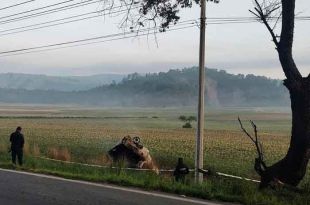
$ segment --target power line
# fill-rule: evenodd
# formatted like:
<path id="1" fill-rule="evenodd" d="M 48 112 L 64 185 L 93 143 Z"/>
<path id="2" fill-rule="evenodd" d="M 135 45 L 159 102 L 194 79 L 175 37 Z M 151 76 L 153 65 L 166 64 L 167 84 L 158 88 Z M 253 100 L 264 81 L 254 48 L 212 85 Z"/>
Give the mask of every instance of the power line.
<path id="1" fill-rule="evenodd" d="M 102 1 L 102 0 L 91 2 L 95 0 L 89 0 L 82 2 L 73 4 L 58 8 L 37 13 L 26 16 L 19 17 L 14 19 L 10 19 L 0 22 L 0 24 L 4 24 L 26 19 L 39 16 L 57 12 L 82 6 L 95 3 Z M 213 20 L 230 21 L 228 22 L 237 21 L 243 21 L 239 23 L 246 23 L 245 20 L 254 21 L 255 21 L 255 17 L 230 17 L 226 18 L 221 17 L 217 17 L 215 18 L 209 18 L 207 19 Z M 23 12 L 17 14 L 9 15 L 13 16 L 38 10 L 65 3 L 67 3 L 74 0 L 70 0 L 66 1 L 51 5 Z M 80 15 L 78 15 L 65 18 L 47 22 L 42 22 L 41 25 L 72 18 L 79 17 L 87 15 L 94 13 L 99 13 L 97 12 L 91 12 Z M 24 28 L 28 27 L 39 26 L 40 24 L 35 24 L 33 25 L 32 25 L 16 28 L 0 31 L 1 33 Z M 19 33 L 24 31 L 37 30 L 37 29 L 49 27 L 49 26 L 45 26 L 37 28 L 29 29 L 28 29 L 21 31 L 16 32 L 12 32 L 2 35 L 6 35 L 15 33 Z M 93 16 L 89 17 L 76 20 L 74 20 L 66 22 L 66 23 L 70 23 L 89 19 L 98 17 L 100 16 Z M 65 22 L 57 24 L 51 25 L 50 26 L 53 26 L 65 24 Z M 302 20 L 308 20 L 309 17 L 303 17 L 304 19 Z M 4 16 L 6 17 L 0 17 L 0 19 L 3 18 L 10 17 L 8 16 Z M 222 22 L 218 23 L 216 24 L 222 24 Z M 297 19 L 301 17 L 296 17 Z M 81 4 L 83 5 L 78 5 Z"/>
<path id="2" fill-rule="evenodd" d="M 63 18 L 50 21 L 34 24 L 26 26 L 18 27 L 0 31 L 0 33 L 3 33 L 11 31 L 24 29 L 33 27 L 47 24 L 57 22 L 74 18 L 85 16 L 92 14 L 97 14 L 105 11 L 110 9 L 103 9 L 103 10 L 92 12 L 90 12 L 78 15 L 71 16 Z M 70 23 L 72 22 L 85 20 L 98 17 L 100 17 L 103 15 L 95 15 L 97 16 L 92 16 L 80 19 L 64 22 L 61 23 L 61 24 Z M 113 11 L 105 14 L 104 15 L 119 13 L 121 13 L 125 11 L 127 11 L 127 9 L 123 9 L 125 10 L 121 10 L 114 12 Z M 112 9 L 120 8 L 123 6 L 119 6 Z M 3 35 L 10 34 L 12 33 L 5 33 L 7 34 L 3 34 Z M 132 9 L 139 8 L 140 7 L 136 7 Z M 27 30 L 23 30 L 20 32 L 24 31 L 29 31 Z M 38 28 L 34 28 L 37 29 L 42 28 L 40 27 Z M 55 25 L 59 25 L 60 24 L 55 24 Z M 48 25 L 51 26 L 55 26 L 53 25 Z M 17 31 L 19 32 L 21 31 Z"/>
<path id="3" fill-rule="evenodd" d="M 0 17 L 0 19 L 3 19 L 11 17 L 16 16 L 23 14 L 29 13 L 34 11 L 41 10 L 43 9 L 52 7 L 63 4 L 74 1 L 75 0 L 67 0 L 65 1 L 54 4 L 52 4 L 47 6 L 41 7 L 34 9 L 29 10 L 18 13 L 13 14 L 5 16 Z"/>
<path id="4" fill-rule="evenodd" d="M 246 18 L 239 18 L 241 19 L 233 18 L 208 18 L 207 20 L 207 23 L 209 25 L 229 24 L 237 24 L 254 23 L 260 23 L 259 19 L 248 17 Z M 310 20 L 310 16 L 304 16 L 302 17 L 297 17 L 296 16 L 295 21 L 308 21 Z M 275 19 L 270 19 L 273 20 L 277 20 Z M 212 19 L 210 20 L 208 20 L 208 19 Z"/>
<path id="5" fill-rule="evenodd" d="M 78 15 L 71 16 L 63 18 L 50 21 L 43 22 L 39 23 L 26 26 L 18 27 L 5 30 L 0 31 L 0 33 L 16 30 L 21 29 L 37 26 L 43 25 L 45 24 L 52 23 L 65 20 L 74 18 L 88 15 L 96 13 L 102 12 L 103 10 L 100 11 L 90 12 Z"/>
<path id="6" fill-rule="evenodd" d="M 127 9 L 119 10 L 115 11 L 111 11 L 102 15 L 97 15 L 100 13 L 109 10 L 107 9 L 103 9 L 103 10 L 92 12 L 87 13 L 73 16 L 63 18 L 54 20 L 26 26 L 9 29 L 0 31 L 0 34 L 0 36 L 5 36 L 7 35 L 21 33 L 29 31 L 37 30 L 39 29 L 52 27 L 65 24 L 72 23 L 80 21 L 89 20 L 89 19 L 98 18 L 107 15 L 115 14 L 119 14 L 123 13 L 127 11 Z M 95 15 L 77 19 L 75 19 L 74 18 L 86 16 L 92 14 L 97 14 Z M 61 21 L 65 21 L 63 20 L 68 20 L 70 21 L 61 22 Z M 73 19 L 75 20 L 70 20 L 68 19 Z M 35 27 L 36 28 L 31 28 L 31 27 Z M 119 9 L 121 7 L 120 5 Z M 1 34 L 1 33 L 5 33 L 3 34 Z M 60 23 L 55 23 L 58 22 Z M 55 24 L 50 24 L 53 23 Z"/>
<path id="7" fill-rule="evenodd" d="M 31 53 L 35 53 L 61 49 L 66 48 L 81 46 L 100 43 L 104 42 L 113 41 L 136 37 L 149 35 L 151 31 L 158 34 L 157 27 L 149 28 L 138 30 L 107 35 L 90 38 L 82 39 L 77 40 L 45 45 L 27 48 L 0 52 L 0 57 L 12 56 L 26 54 Z M 171 29 L 166 30 L 168 31 L 172 31 L 199 26 L 199 23 L 194 19 L 190 19 L 192 20 L 183 21 L 176 25 Z M 258 21 L 250 20 L 246 21 L 245 20 L 241 21 L 223 22 L 218 21 L 214 22 L 209 22 L 208 25 L 219 24 L 242 23 L 252 23 Z M 306 19 L 310 20 L 307 16 Z M 174 28 L 180 26 L 180 28 Z M 102 39 L 108 39 L 106 40 L 100 40 Z"/>
<path id="8" fill-rule="evenodd" d="M 44 52 L 45 51 L 56 50 L 65 48 L 81 46 L 100 43 L 105 42 L 118 40 L 137 37 L 142 36 L 150 35 L 152 30 L 153 32 L 151 33 L 158 33 L 158 31 L 156 31 L 157 27 L 153 27 L 151 28 L 150 28 L 138 30 L 107 35 L 90 38 L 76 40 L 53 44 L 51 44 L 40 46 L 32 47 L 21 49 L 0 52 L 0 57 L 19 55 L 30 53 Z M 166 31 L 173 31 L 188 28 L 196 27 L 195 22 L 191 20 L 187 20 L 189 21 L 184 21 L 184 23 L 181 23 Z M 109 39 L 107 40 L 101 40 L 102 39 Z M 58 46 L 62 46 L 63 47 L 58 47 Z M 100 40 L 100 41 L 96 41 L 96 40 Z M 57 47 L 55 48 L 52 47 Z"/>
<path id="9" fill-rule="evenodd" d="M 21 21 L 27 19 L 34 18 L 36 17 L 54 13 L 80 7 L 95 3 L 101 2 L 103 0 L 98 0 L 94 2 L 93 1 L 95 0 L 88 0 L 86 1 L 85 1 L 68 5 L 60 7 L 47 10 L 31 14 L 18 17 L 9 19 L 2 21 L 0 21 L 0 25 L 15 22 Z M 73 1 L 75 0 L 70 0 L 68 1 L 67 1 L 59 3 L 60 4 L 62 4 Z M 48 6 L 51 7 L 52 7 L 52 5 Z M 27 12 L 28 14 L 28 11 Z"/>
<path id="10" fill-rule="evenodd" d="M 102 16 L 97 14 L 111 9 L 107 8 L 109 9 L 105 9 L 98 11 L 85 13 L 83 14 L 71 16 L 59 19 L 54 20 L 31 25 L 14 28 L 0 31 L 0 33 L 4 33 L 5 34 L 0 34 L 0 36 L 2 36 L 30 31 L 36 30 L 44 28 L 48 28 L 54 26 L 55 26 L 82 21 L 90 19 L 95 18 L 101 17 Z M 257 22 L 257 19 L 254 17 L 210 17 L 212 18 L 208 18 L 208 24 L 232 24 L 236 23 L 240 24 Z M 299 16 L 301 17 L 296 17 L 296 20 L 310 20 L 310 16 Z M 107 13 L 110 14 L 122 13 L 126 11 L 127 11 L 127 9 L 123 9 L 125 10 L 121 10 Z M 73 20 L 68 19 L 71 19 L 86 16 L 91 14 L 96 14 L 95 16 L 91 16 Z M 61 21 L 65 21 L 63 20 L 70 20 L 69 21 L 59 23 L 51 24 L 50 23 L 58 22 Z M 121 8 L 124 6 L 117 6 L 119 7 L 114 7 L 113 9 Z M 135 9 L 140 7 L 135 7 L 131 9 Z M 45 24 L 49 24 L 51 25 L 46 25 Z M 32 27 L 36 27 L 34 28 L 30 28 Z M 46 26 L 40 26 L 44 25 Z M 108 14 L 103 14 L 106 15 Z M 26 29 L 29 28 L 31 29 Z"/>
<path id="11" fill-rule="evenodd" d="M 108 38 L 117 36 L 122 35 L 132 34 L 134 32 L 132 31 L 127 31 L 129 32 L 125 32 L 114 34 L 112 34 L 101 36 L 76 40 L 64 42 L 54 44 L 50 44 L 46 45 L 33 47 L 20 49 L 8 51 L 0 52 L 0 55 L 4 54 L 20 52 L 25 51 L 38 49 L 52 47 L 64 45 L 73 44 L 83 42 L 96 40 L 104 38 Z M 157 27 L 151 27 L 153 28 L 149 28 L 138 30 L 136 31 L 139 32 L 149 31 L 156 28 Z M 184 21 L 184 23 L 188 24 L 188 23 L 193 20 L 187 20 L 189 21 Z"/>
<path id="12" fill-rule="evenodd" d="M 246 16 L 241 17 L 243 16 L 232 16 L 230 17 L 209 17 L 206 19 L 219 20 L 231 19 L 244 20 L 257 20 L 257 17 L 252 16 L 244 17 Z M 295 19 L 306 18 L 310 18 L 310 16 L 296 16 Z M 278 17 L 269 17 L 268 19 L 274 20 L 278 19 Z"/>
<path id="13" fill-rule="evenodd" d="M 80 44 L 74 45 L 66 46 L 55 48 L 45 49 L 33 51 L 26 52 L 20 53 L 11 54 L 7 55 L 0 55 L 0 59 L 2 57 L 6 57 L 19 55 L 35 53 L 39 53 L 46 52 L 50 51 L 63 49 L 68 48 L 79 47 L 89 45 L 97 44 L 114 41 L 120 40 L 133 38 L 150 35 L 150 33 L 148 32 L 145 32 L 135 35 L 128 36 L 115 38 L 111 39 L 98 41 L 87 43 Z M 176 28 L 168 30 L 166 31 L 168 32 L 180 30 L 196 27 L 197 26 L 192 25 L 190 26 L 186 26 L 178 28 Z"/>
<path id="14" fill-rule="evenodd" d="M 15 4 L 1 8 L 0 9 L 0 10 L 4 10 L 15 7 L 29 3 L 36 1 L 34 0 L 31 0 L 23 2 L 16 4 Z"/>
<path id="15" fill-rule="evenodd" d="M 84 6 L 100 2 L 105 1 L 103 0 L 95 0 L 97 1 L 92 0 L 88 0 L 82 2 L 68 5 L 57 8 L 52 9 L 27 15 L 10 19 L 4 20 L 5 21 L 0 21 L 0 25 L 20 21 L 27 19 L 34 18 L 36 17 L 45 15 L 67 10 Z M 73 0 L 69 0 L 71 1 Z"/>
<path id="16" fill-rule="evenodd" d="M 91 2 L 95 0 L 88 0 L 86 1 L 85 1 L 69 5 L 66 6 L 53 9 L 37 13 L 10 19 L 4 21 L 0 21 L 0 24 L 5 24 L 31 18 L 34 17 L 45 15 L 62 11 L 70 9 L 95 3 L 101 2 L 102 0 Z M 2 19 L 18 15 L 28 13 L 35 11 L 40 10 L 62 4 L 68 3 L 75 0 L 69 0 L 61 2 L 60 2 L 56 4 L 49 5 L 47 6 L 34 9 L 22 12 L 15 14 L 10 15 L 2 17 L 0 17 L 0 19 Z M 235 21 L 244 20 L 255 20 L 255 17 L 230 17 L 226 18 L 220 17 L 216 17 L 218 18 L 209 18 L 207 19 L 214 20 L 237 20 Z M 297 19 L 300 17 L 296 17 Z M 35 0 L 30 0 L 33 1 Z M 94 18 L 96 17 L 91 17 Z"/>
<path id="17" fill-rule="evenodd" d="M 120 35 L 124 35 L 123 36 L 132 34 L 135 32 L 133 31 L 129 31 L 131 32 L 126 32 L 101 36 L 90 38 L 76 40 L 59 43 L 33 47 L 20 49 L 1 52 L 0 51 L 0 55 L 7 54 L 9 55 L 3 55 L 6 56 L 10 56 L 11 53 L 18 53 L 28 51 L 34 50 L 60 46 L 73 44 L 85 42 L 92 41 L 105 38 L 109 38 L 116 37 Z M 177 26 L 182 26 L 191 24 L 192 26 L 190 27 L 199 26 L 197 20 L 193 19 L 191 20 L 183 21 L 176 25 Z M 249 23 L 258 22 L 256 21 L 243 21 L 235 22 L 237 21 L 229 22 L 221 22 L 217 21 L 219 22 L 209 22 L 208 25 L 222 24 L 239 23 Z M 138 32 L 148 32 L 155 29 L 158 29 L 158 27 L 151 27 L 153 28 L 141 29 L 143 30 L 138 30 Z M 80 44 L 77 46 L 83 45 L 87 45 L 92 44 L 98 42 L 93 42 L 89 43 Z M 50 50 L 55 50 L 60 48 L 53 48 L 51 49 L 47 49 Z M 65 46 L 68 47 L 74 47 L 78 45 L 73 45 L 75 46 Z M 171 29 L 174 30 L 176 29 Z M 138 36 L 141 34 L 137 35 Z"/>
<path id="18" fill-rule="evenodd" d="M 121 34 L 126 35 L 132 34 L 132 32 L 123 32 L 125 33 L 113 34 L 109 35 L 83 39 L 78 40 L 46 45 L 27 48 L 8 51 L 0 52 L 0 55 L 6 54 L 10 55 L 12 53 L 19 53 L 27 51 L 31 51 L 34 50 L 60 46 L 74 44 L 84 42 L 92 41 L 104 38 L 108 38 L 115 37 Z M 223 24 L 250 23 L 259 22 L 253 17 L 213 17 L 206 23 L 209 25 Z M 104 11 L 110 9 L 102 9 L 104 10 L 82 14 L 55 20 L 27 26 L 0 31 L 0 33 L 15 30 L 22 28 L 32 27 L 36 26 L 64 20 L 83 16 Z M 91 18 L 99 17 L 97 14 L 96 16 L 92 16 L 59 23 L 29 29 L 2 34 L 3 35 L 8 35 L 14 33 L 18 33 L 33 30 L 64 24 L 79 21 L 85 20 Z M 194 25 L 199 26 L 198 21 L 193 19 L 186 21 L 181 22 L 180 21 L 181 25 L 185 23 Z M 310 16 L 301 16 L 295 18 L 298 20 L 310 20 Z M 114 12 L 110 12 L 110 14 L 119 13 L 127 11 L 127 9 L 123 10 L 119 10 Z M 151 28 L 145 29 L 139 31 L 142 32 L 149 31 L 155 29 L 155 27 Z M 88 2 L 94 3 L 93 0 L 89 0 Z M 116 8 L 120 8 L 123 6 L 115 7 Z"/>

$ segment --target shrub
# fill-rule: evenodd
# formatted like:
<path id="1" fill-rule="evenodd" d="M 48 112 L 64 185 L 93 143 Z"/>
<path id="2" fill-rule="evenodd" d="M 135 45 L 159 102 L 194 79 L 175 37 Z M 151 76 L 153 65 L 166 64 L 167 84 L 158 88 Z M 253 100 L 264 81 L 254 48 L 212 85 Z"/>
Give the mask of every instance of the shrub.
<path id="1" fill-rule="evenodd" d="M 183 126 L 183 128 L 192 128 L 192 125 L 188 122 L 186 122 Z"/>

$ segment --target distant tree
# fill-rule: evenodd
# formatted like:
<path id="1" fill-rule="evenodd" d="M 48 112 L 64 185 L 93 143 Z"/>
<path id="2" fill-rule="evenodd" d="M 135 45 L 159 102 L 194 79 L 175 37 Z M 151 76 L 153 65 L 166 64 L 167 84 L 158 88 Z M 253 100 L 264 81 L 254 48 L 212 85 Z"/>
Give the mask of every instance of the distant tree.
<path id="1" fill-rule="evenodd" d="M 286 77 L 284 84 L 289 91 L 291 100 L 292 120 L 292 128 L 291 139 L 289 149 L 286 155 L 283 159 L 271 166 L 265 166 L 263 160 L 257 159 L 255 164 L 256 170 L 261 175 L 261 187 L 266 187 L 272 180 L 279 180 L 284 183 L 295 186 L 297 186 L 304 177 L 305 176 L 310 156 L 310 73 L 308 77 L 303 77 L 299 71 L 295 63 L 292 52 L 294 35 L 295 15 L 295 4 L 296 0 L 254 0 L 255 6 L 255 10 L 251 11 L 266 27 L 271 36 L 276 48 L 283 71 Z M 282 20 L 281 34 L 278 36 L 275 30 L 277 23 Z M 273 25 L 271 25 L 272 22 L 277 22 Z M 252 127 L 256 129 L 256 125 Z"/>
<path id="2" fill-rule="evenodd" d="M 183 115 L 182 114 L 179 118 L 179 120 L 180 120 L 184 122 L 186 123 L 181 127 L 186 128 L 192 128 L 192 124 L 191 126 L 192 121 L 196 121 L 198 119 L 194 116 L 189 116 L 187 117 Z"/>
<path id="3" fill-rule="evenodd" d="M 187 119 L 187 117 L 183 115 L 182 114 L 179 118 L 179 120 L 184 121 L 184 123 Z"/>
<path id="4" fill-rule="evenodd" d="M 190 121 L 196 121 L 198 119 L 194 116 L 190 116 L 188 117 L 188 121 L 192 122 Z"/>

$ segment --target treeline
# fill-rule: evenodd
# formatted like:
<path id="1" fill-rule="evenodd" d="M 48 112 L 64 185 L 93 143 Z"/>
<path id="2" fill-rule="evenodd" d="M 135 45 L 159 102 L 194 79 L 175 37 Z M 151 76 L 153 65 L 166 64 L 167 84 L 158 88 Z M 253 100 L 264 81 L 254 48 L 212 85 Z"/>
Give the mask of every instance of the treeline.
<path id="1" fill-rule="evenodd" d="M 172 70 L 164 72 L 142 75 L 136 73 L 128 75 L 119 83 L 113 83 L 109 85 L 104 85 L 87 91 L 67 92 L 34 90 L 32 91 L 24 90 L 0 89 L 0 102 L 28 103 L 47 103 L 58 104 L 56 103 L 104 106 L 167 106 L 189 106 L 196 105 L 198 90 L 198 69 L 194 67 L 180 70 Z M 214 106 L 289 106 L 288 93 L 280 80 L 273 80 L 265 77 L 250 75 L 233 75 L 221 70 L 209 69 L 207 71 L 206 100 L 207 104 Z"/>
<path id="2" fill-rule="evenodd" d="M 65 91 L 69 91 L 88 90 L 97 86 L 106 84 L 110 84 L 115 81 L 115 82 L 119 82 L 123 79 L 125 75 L 117 74 L 104 74 L 88 76 L 53 76 L 39 75 L 29 74 L 9 73 L 0 74 L 0 88 L 15 89 L 37 90 L 38 89 L 42 90 Z"/>

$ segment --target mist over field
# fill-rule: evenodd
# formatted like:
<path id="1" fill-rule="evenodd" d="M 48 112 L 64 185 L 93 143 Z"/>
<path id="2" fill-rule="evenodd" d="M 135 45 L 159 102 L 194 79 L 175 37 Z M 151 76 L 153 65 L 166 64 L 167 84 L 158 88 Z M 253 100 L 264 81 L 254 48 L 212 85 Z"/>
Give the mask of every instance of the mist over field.
<path id="1" fill-rule="evenodd" d="M 117 75 L 98 75 L 83 77 L 53 77 L 41 75 L 9 74 L 4 74 L 0 75 L 0 102 L 5 103 L 70 104 L 90 106 L 121 106 L 154 107 L 183 106 L 195 106 L 197 101 L 198 87 L 198 69 L 195 67 L 178 70 L 171 70 L 166 72 L 143 74 L 134 73 L 127 76 Z M 227 106 L 237 107 L 244 106 L 289 106 L 289 97 L 288 93 L 282 84 L 281 80 L 276 80 L 261 76 L 237 74 L 239 75 L 230 74 L 223 70 L 211 69 L 207 69 L 206 96 L 207 105 L 216 107 Z"/>

